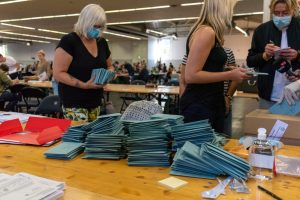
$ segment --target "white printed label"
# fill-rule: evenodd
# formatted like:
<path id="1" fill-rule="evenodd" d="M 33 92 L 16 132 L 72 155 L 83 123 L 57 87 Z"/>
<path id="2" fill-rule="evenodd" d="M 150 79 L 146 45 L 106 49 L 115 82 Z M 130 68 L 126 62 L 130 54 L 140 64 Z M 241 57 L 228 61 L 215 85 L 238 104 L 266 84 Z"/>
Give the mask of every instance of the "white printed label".
<path id="1" fill-rule="evenodd" d="M 279 141 L 281 139 L 285 132 L 288 127 L 288 124 L 282 121 L 278 120 L 277 120 L 270 133 L 268 137 L 269 140 L 275 140 Z"/>
<path id="2" fill-rule="evenodd" d="M 249 155 L 249 162 L 251 166 L 256 167 L 271 169 L 273 169 L 274 156 L 271 156 L 259 154 L 253 154 L 253 153 Z"/>

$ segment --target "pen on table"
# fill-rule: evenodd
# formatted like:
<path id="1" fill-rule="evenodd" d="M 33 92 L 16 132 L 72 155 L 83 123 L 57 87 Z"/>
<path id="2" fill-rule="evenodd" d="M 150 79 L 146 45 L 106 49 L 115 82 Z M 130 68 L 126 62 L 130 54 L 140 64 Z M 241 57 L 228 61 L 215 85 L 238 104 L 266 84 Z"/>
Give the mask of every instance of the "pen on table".
<path id="1" fill-rule="evenodd" d="M 277 195 L 266 189 L 259 185 L 257 186 L 258 188 L 259 189 L 263 191 L 274 198 L 274 199 L 278 200 L 282 200 L 283 199 L 277 196 Z"/>

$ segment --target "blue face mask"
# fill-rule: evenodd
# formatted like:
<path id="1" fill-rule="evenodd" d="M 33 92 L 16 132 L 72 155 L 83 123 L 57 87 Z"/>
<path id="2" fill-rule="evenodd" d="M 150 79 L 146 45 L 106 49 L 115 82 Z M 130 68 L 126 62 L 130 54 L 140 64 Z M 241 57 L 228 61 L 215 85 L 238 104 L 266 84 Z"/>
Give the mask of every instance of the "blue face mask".
<path id="1" fill-rule="evenodd" d="M 273 22 L 276 27 L 280 30 L 281 30 L 286 27 L 289 26 L 290 22 L 291 22 L 292 16 L 285 16 L 281 17 L 273 15 Z"/>
<path id="2" fill-rule="evenodd" d="M 89 29 L 87 33 L 87 37 L 90 39 L 96 39 L 100 37 L 102 30 L 99 28 L 98 28 L 93 27 Z"/>

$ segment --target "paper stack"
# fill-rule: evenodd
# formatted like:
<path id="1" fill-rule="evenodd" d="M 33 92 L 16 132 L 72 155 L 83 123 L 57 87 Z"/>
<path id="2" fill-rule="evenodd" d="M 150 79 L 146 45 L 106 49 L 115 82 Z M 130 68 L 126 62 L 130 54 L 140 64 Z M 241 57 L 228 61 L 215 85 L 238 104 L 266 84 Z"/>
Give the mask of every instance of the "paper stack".
<path id="1" fill-rule="evenodd" d="M 25 173 L 19 173 L 12 176 L 5 174 L 0 174 L 0 200 L 15 200 L 19 199 L 42 200 L 40 199 L 47 200 L 53 200 L 60 199 L 64 193 L 65 185 L 63 182 L 59 182 L 44 178 Z"/>
<path id="2" fill-rule="evenodd" d="M 182 148 L 177 151 L 172 165 L 170 174 L 175 175 L 194 177 L 201 178 L 215 179 L 218 175 L 229 175 L 239 180 L 246 180 L 250 169 L 249 163 L 242 159 L 228 152 L 209 143 L 204 143 L 199 147 L 195 145 L 190 142 L 186 142 Z"/>
<path id="3" fill-rule="evenodd" d="M 101 116 L 98 119 L 91 123 L 83 126 L 83 129 L 88 130 L 88 133 L 85 144 L 85 156 L 82 158 L 93 159 L 120 159 L 125 157 L 125 137 L 122 124 L 119 119 L 120 119 L 121 114 L 117 113 L 113 114 Z"/>
<path id="4" fill-rule="evenodd" d="M 81 143 L 64 142 L 44 153 L 44 155 L 48 158 L 66 160 L 71 160 L 82 152 L 84 148 L 83 149 L 83 144 Z"/>
<path id="5" fill-rule="evenodd" d="M 98 68 L 100 69 L 94 69 L 92 72 L 92 77 L 95 77 L 94 83 L 97 84 L 102 85 L 107 83 L 113 79 L 115 77 L 116 73 L 114 72 L 112 72 L 103 68 Z"/>
<path id="6" fill-rule="evenodd" d="M 214 139 L 214 132 L 211 126 L 208 121 L 209 120 L 200 120 L 202 121 L 198 121 L 182 124 L 177 125 L 171 127 L 171 134 L 174 140 L 173 147 L 172 149 L 175 150 L 182 147 L 186 141 L 189 141 L 196 145 L 200 145 L 203 143 L 208 142 L 212 142 Z"/>
<path id="7" fill-rule="evenodd" d="M 70 127 L 66 133 L 62 136 L 62 141 L 65 142 L 73 142 L 84 143 L 85 141 L 86 136 L 87 132 L 86 131 L 82 129 L 83 125 L 77 125 L 79 126 L 74 126 Z"/>
<path id="8" fill-rule="evenodd" d="M 183 124 L 183 119 L 185 118 L 181 115 L 177 115 L 165 114 L 154 114 L 156 115 L 152 115 L 151 118 L 152 119 L 163 119 L 167 120 L 168 124 L 171 126 L 180 125 L 178 124 Z"/>
<path id="9" fill-rule="evenodd" d="M 128 165 L 133 166 L 170 166 L 169 162 L 170 150 L 168 147 L 168 139 L 167 135 L 168 131 L 166 128 L 168 127 L 166 120 L 158 119 L 153 120 L 148 120 L 136 122 L 129 125 L 129 132 L 130 136 L 127 141 L 128 155 Z"/>

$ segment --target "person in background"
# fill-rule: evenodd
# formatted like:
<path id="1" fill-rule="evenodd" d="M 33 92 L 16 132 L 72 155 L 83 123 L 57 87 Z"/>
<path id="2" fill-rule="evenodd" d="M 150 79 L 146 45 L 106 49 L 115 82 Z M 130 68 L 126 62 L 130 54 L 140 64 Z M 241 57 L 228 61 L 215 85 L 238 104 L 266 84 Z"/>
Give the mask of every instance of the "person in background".
<path id="1" fill-rule="evenodd" d="M 12 79 L 16 79 L 18 76 L 18 71 L 20 67 L 20 66 L 13 57 L 9 56 L 5 56 L 1 54 L 0 55 L 0 64 L 4 64 L 8 66 L 9 68 L 9 69 L 8 73 L 11 78 Z"/>
<path id="2" fill-rule="evenodd" d="M 222 46 L 224 42 L 224 33 L 227 28 L 231 26 L 232 14 L 235 1 L 231 0 L 205 0 L 198 20 L 193 27 L 188 37 L 186 46 L 188 59 L 185 69 L 185 76 L 186 88 L 180 100 L 180 105 L 181 113 L 184 117 L 184 123 L 207 119 L 208 119 L 216 132 L 223 132 L 223 128 L 225 115 L 224 88 L 223 80 L 230 80 L 241 81 L 250 77 L 245 74 L 246 70 L 238 68 L 225 72 L 223 70 L 227 57 L 225 52 Z M 210 14 L 214 12 L 214 16 Z"/>
<path id="3" fill-rule="evenodd" d="M 45 57 L 46 56 L 44 51 L 43 50 L 39 50 L 36 55 L 37 55 L 39 61 L 38 62 L 36 66 L 36 70 L 31 73 L 36 74 L 32 76 L 25 76 L 24 79 L 31 80 L 39 80 L 43 81 L 47 80 L 51 80 L 52 76 L 52 71 L 50 66 L 50 62 L 47 61 Z"/>
<path id="4" fill-rule="evenodd" d="M 145 64 L 143 65 L 140 63 L 139 62 L 137 67 L 139 70 L 139 74 L 137 78 L 138 80 L 142 80 L 143 81 L 146 83 L 148 82 L 149 76 L 149 71 L 147 70 L 147 66 Z"/>
<path id="5" fill-rule="evenodd" d="M 15 94 L 12 94 L 9 90 L 8 92 L 9 87 L 10 87 L 18 83 L 18 80 L 11 80 L 8 74 L 9 68 L 6 64 L 1 64 L 0 67 L 0 110 L 11 111 L 15 111 L 15 107 L 17 103 L 18 99 Z M 4 109 L 4 106 L 7 101 L 9 103 L 7 104 Z"/>
<path id="6" fill-rule="evenodd" d="M 225 80 L 224 83 L 224 88 L 225 108 L 225 112 L 224 129 L 224 133 L 229 136 L 232 134 L 232 99 L 235 92 L 237 88 L 238 83 L 237 81 L 233 81 Z M 231 70 L 236 68 L 237 66 L 235 59 L 235 57 L 231 49 L 229 48 L 224 48 L 225 51 L 227 56 L 227 60 L 225 64 L 225 71 Z"/>
<path id="7" fill-rule="evenodd" d="M 163 63 L 162 72 L 163 73 L 167 73 L 167 67 L 165 63 Z"/>
<path id="8" fill-rule="evenodd" d="M 63 107 L 64 117 L 68 119 L 82 121 L 94 121 L 100 114 L 100 107 L 103 96 L 103 85 L 98 85 L 94 83 L 95 77 L 92 76 L 92 70 L 98 68 L 105 68 L 114 71 L 112 64 L 111 53 L 105 39 L 101 36 L 106 27 L 106 17 L 104 9 L 96 4 L 89 4 L 83 8 L 77 22 L 74 27 L 74 32 L 68 34 L 62 37 L 55 51 L 53 66 L 53 73 L 54 77 L 59 83 L 59 95 L 62 101 Z"/>
<path id="9" fill-rule="evenodd" d="M 273 64 L 275 60 L 275 52 L 281 49 L 280 57 L 287 61 L 292 67 L 292 71 L 300 68 L 299 56 L 300 44 L 300 25 L 299 20 L 295 18 L 298 8 L 294 0 L 271 0 L 270 9 L 272 16 L 272 20 L 262 24 L 256 28 L 252 40 L 252 44 L 249 50 L 247 60 L 247 65 L 251 67 L 255 67 L 258 71 L 268 73 L 268 76 L 258 76 L 258 91 L 260 99 L 259 102 L 259 107 L 262 109 L 267 109 L 278 101 L 282 95 L 284 87 L 289 84 L 295 77 L 290 77 L 285 73 L 281 73 L 276 70 L 276 66 Z"/>

